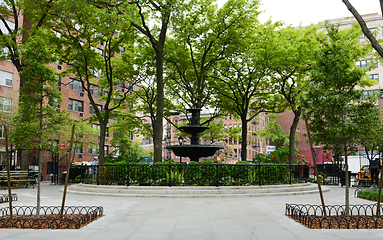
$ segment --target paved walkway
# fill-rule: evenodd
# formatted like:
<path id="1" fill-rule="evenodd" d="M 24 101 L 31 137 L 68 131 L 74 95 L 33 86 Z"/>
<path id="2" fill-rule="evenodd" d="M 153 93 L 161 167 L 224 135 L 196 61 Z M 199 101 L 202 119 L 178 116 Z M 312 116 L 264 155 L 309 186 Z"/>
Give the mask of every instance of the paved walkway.
<path id="1" fill-rule="evenodd" d="M 78 230 L 46 230 L 20 229 L 0 229 L 0 239 L 69 239 L 74 240 L 78 239 L 107 240 L 121 239 L 136 240 L 226 240 L 245 240 L 249 239 L 260 240 L 277 240 L 343 239 L 367 240 L 383 239 L 383 230 L 316 230 L 308 229 L 285 216 L 284 212 L 286 203 L 320 204 L 319 196 L 315 194 L 287 196 L 262 197 L 224 198 L 138 198 L 68 194 L 67 197 L 66 206 L 103 206 L 105 216 Z M 63 185 L 53 185 L 42 183 L 41 198 L 42 205 L 48 206 L 61 206 L 62 191 Z M 29 188 L 13 190 L 18 194 L 19 198 L 13 205 L 18 206 L 26 205 L 30 206 L 36 204 L 36 189 Z M 344 188 L 336 186 L 330 186 L 330 191 L 324 193 L 326 204 L 344 204 Z M 351 188 L 350 204 L 372 202 L 352 197 L 355 188 Z M 8 193 L 6 190 L 1 189 L 0 194 Z M 8 203 L 2 203 L 0 207 L 6 207 Z"/>

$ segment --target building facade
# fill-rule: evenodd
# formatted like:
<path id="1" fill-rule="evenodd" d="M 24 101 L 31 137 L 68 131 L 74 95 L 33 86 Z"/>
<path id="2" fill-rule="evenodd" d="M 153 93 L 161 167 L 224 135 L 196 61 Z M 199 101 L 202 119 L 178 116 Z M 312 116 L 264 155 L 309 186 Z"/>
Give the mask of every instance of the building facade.
<path id="1" fill-rule="evenodd" d="M 306 135 L 306 131 L 305 122 L 301 119 L 298 124 L 296 135 L 298 140 L 296 140 L 296 146 L 300 154 L 304 155 L 308 163 L 312 165 L 312 156 Z M 383 66 L 381 62 L 377 61 L 375 67 L 367 73 L 371 79 L 377 80 L 377 84 L 365 90 L 368 91 L 379 91 L 381 96 L 378 102 L 379 108 L 383 110 L 382 98 L 383 94 Z M 383 19 L 381 15 L 377 13 L 370 14 L 362 15 L 362 16 L 370 30 L 374 33 L 377 39 L 383 39 Z M 285 133 L 289 133 L 294 116 L 294 114 L 290 111 L 285 111 L 283 115 L 278 118 L 278 123 L 280 123 Z M 353 17 L 347 17 L 327 20 L 332 24 L 338 24 L 340 30 L 350 28 L 353 24 L 357 23 L 356 19 Z M 332 154 L 327 154 L 323 150 L 321 146 L 313 146 L 317 159 L 319 163 L 330 161 L 332 161 Z M 373 56 L 375 49 L 369 55 L 355 62 L 356 67 L 366 67 L 370 60 L 369 58 Z M 364 34 L 361 34 L 359 38 L 367 44 L 371 44 L 370 43 Z"/>

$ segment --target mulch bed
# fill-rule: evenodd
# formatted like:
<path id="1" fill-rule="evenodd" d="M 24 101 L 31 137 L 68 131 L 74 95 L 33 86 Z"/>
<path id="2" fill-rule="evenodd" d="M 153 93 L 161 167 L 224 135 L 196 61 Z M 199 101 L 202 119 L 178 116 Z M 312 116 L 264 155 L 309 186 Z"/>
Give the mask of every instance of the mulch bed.
<path id="1" fill-rule="evenodd" d="M 96 217 L 91 217 L 86 215 L 80 214 L 64 214 L 62 219 L 59 214 L 49 214 L 47 215 L 40 215 L 40 219 L 35 219 L 35 215 L 13 215 L 13 218 L 10 218 L 10 215 L 7 215 L 0 217 L 0 228 L 30 229 L 78 229 L 85 226 L 91 222 L 97 220 L 104 215 L 100 215 Z"/>
<path id="2" fill-rule="evenodd" d="M 349 205 L 349 215 L 344 215 L 346 208 L 344 205 L 325 205 L 327 214 L 326 218 L 323 214 L 322 206 L 318 205 L 304 204 L 286 204 L 286 210 L 285 215 L 299 223 L 311 229 L 383 229 L 383 215 L 374 215 L 377 211 L 377 204 L 361 204 Z M 383 213 L 383 207 L 380 205 L 380 213 Z"/>
<path id="3" fill-rule="evenodd" d="M 383 218 L 380 216 L 326 216 L 328 217 L 320 216 L 311 216 L 311 218 L 306 221 L 299 221 L 299 220 L 287 215 L 287 216 L 291 218 L 297 222 L 311 229 L 383 229 Z"/>
<path id="4" fill-rule="evenodd" d="M 61 207 L 55 206 L 41 206 L 39 219 L 36 219 L 37 208 L 34 206 L 14 206 L 12 211 L 13 215 L 11 219 L 10 214 L 9 207 L 0 208 L 0 229 L 4 228 L 25 229 L 78 229 L 94 221 L 103 216 L 103 208 L 100 206 L 66 206 L 63 210 L 63 218 L 60 218 Z"/>

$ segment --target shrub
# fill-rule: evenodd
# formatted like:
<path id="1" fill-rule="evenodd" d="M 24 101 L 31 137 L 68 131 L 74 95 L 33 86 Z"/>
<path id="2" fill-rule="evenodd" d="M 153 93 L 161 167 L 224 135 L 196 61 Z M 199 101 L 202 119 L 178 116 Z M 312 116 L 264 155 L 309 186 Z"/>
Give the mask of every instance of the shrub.
<path id="1" fill-rule="evenodd" d="M 358 197 L 361 198 L 370 200 L 375 201 L 379 200 L 378 199 L 378 197 L 379 191 L 375 189 L 374 190 L 370 189 L 368 189 L 358 192 Z M 383 199 L 383 197 L 382 198 L 381 196 L 381 202 Z M 383 196 L 383 192 L 382 191 L 382 196 Z"/>

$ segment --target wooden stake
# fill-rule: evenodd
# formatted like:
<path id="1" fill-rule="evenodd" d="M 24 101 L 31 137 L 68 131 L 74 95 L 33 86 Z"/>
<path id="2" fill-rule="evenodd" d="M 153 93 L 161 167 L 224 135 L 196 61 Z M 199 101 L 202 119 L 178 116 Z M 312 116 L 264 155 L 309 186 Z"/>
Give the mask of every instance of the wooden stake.
<path id="1" fill-rule="evenodd" d="M 308 123 L 306 118 L 305 120 L 306 130 L 307 132 L 308 140 L 310 147 L 313 160 L 315 174 L 316 176 L 318 188 L 322 205 L 324 216 L 327 216 L 327 213 L 325 205 L 322 191 L 320 181 L 319 179 L 317 166 L 315 154 L 312 144 L 310 132 L 308 128 Z"/>
<path id="2" fill-rule="evenodd" d="M 10 170 L 10 161 L 8 147 L 8 138 L 7 127 L 8 126 L 4 125 L 4 133 L 5 141 L 6 159 L 7 174 L 8 190 L 8 195 L 10 214 L 10 218 L 13 218 L 12 198 L 11 187 Z"/>
<path id="3" fill-rule="evenodd" d="M 73 124 L 72 129 L 70 145 L 69 151 L 69 155 L 67 163 L 67 169 L 66 173 L 64 189 L 62 203 L 60 214 L 60 218 L 63 218 L 63 214 L 65 203 L 67 188 L 68 183 L 69 179 L 70 166 L 70 162 L 72 154 L 73 143 L 75 128 L 75 124 Z"/>

